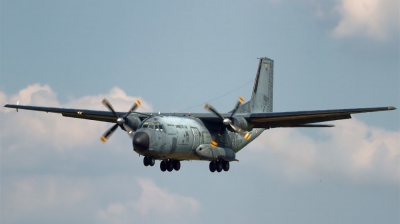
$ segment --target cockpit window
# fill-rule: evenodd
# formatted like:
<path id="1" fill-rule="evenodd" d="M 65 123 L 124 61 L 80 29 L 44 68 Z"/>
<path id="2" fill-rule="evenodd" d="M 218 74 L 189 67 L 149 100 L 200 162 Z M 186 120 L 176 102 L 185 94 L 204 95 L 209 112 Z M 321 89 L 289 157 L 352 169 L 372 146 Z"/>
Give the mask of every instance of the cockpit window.
<path id="1" fill-rule="evenodd" d="M 158 131 L 165 131 L 162 124 L 158 123 L 153 123 L 145 122 L 145 124 L 144 122 L 140 128 L 143 128 L 154 129 Z"/>

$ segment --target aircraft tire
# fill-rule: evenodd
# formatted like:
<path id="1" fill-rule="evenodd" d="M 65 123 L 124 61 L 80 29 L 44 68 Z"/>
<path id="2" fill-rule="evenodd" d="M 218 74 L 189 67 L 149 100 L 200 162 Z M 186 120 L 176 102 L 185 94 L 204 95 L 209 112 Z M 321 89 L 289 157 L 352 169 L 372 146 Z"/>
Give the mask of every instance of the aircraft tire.
<path id="1" fill-rule="evenodd" d="M 149 164 L 149 160 L 147 156 L 146 155 L 143 159 L 143 162 L 144 166 L 148 166 Z"/>
<path id="2" fill-rule="evenodd" d="M 228 171 L 230 167 L 230 166 L 229 162 L 224 162 L 223 166 L 223 170 L 226 171 Z"/>
<path id="3" fill-rule="evenodd" d="M 177 171 L 179 171 L 181 166 L 180 162 L 178 159 L 177 161 L 174 161 L 173 165 L 174 163 L 173 168 Z"/>
<path id="4" fill-rule="evenodd" d="M 163 172 L 165 172 L 167 167 L 165 161 L 161 161 L 160 166 L 160 170 Z"/>
<path id="5" fill-rule="evenodd" d="M 174 166 L 173 161 L 169 160 L 168 162 L 167 160 L 166 166 L 168 171 L 171 172 L 174 168 Z"/>
<path id="6" fill-rule="evenodd" d="M 221 172 L 223 168 L 221 160 L 220 162 L 219 160 L 216 164 L 216 170 L 217 172 Z"/>
<path id="7" fill-rule="evenodd" d="M 148 162 L 150 166 L 154 166 L 155 162 L 155 161 L 154 157 L 150 156 L 149 158 L 148 156 Z"/>
<path id="8" fill-rule="evenodd" d="M 214 162 L 212 160 L 209 165 L 209 168 L 211 172 L 215 172 L 216 168 L 216 166 Z"/>

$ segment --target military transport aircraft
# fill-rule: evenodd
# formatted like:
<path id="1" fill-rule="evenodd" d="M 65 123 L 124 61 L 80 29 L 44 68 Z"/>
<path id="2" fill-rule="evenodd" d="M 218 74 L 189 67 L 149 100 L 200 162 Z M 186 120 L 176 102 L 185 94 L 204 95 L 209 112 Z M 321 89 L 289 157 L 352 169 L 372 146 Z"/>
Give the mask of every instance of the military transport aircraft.
<path id="1" fill-rule="evenodd" d="M 104 111 L 18 105 L 8 104 L 4 107 L 11 108 L 40 111 L 61 114 L 66 117 L 76 118 L 115 123 L 112 127 L 103 134 L 100 141 L 105 142 L 118 127 L 127 132 L 132 139 L 133 150 L 140 155 L 144 156 L 143 162 L 145 166 L 154 166 L 156 160 L 160 160 L 160 167 L 161 171 L 179 170 L 181 165 L 180 161 L 191 160 L 202 160 L 209 161 L 209 171 L 214 172 L 229 171 L 231 161 L 236 161 L 236 154 L 248 144 L 260 135 L 265 129 L 284 127 L 333 127 L 333 125 L 317 123 L 351 118 L 351 114 L 392 110 L 396 107 L 384 107 L 330 110 L 286 112 L 273 112 L 273 77 L 274 61 L 268 58 L 259 58 L 259 62 L 252 94 L 250 101 L 243 104 L 244 100 L 241 96 L 233 109 L 227 113 L 220 113 L 210 105 L 206 104 L 204 108 L 212 113 L 139 113 L 134 111 L 141 105 L 139 100 L 126 112 L 116 112 L 106 98 L 102 102 L 110 111 Z"/>

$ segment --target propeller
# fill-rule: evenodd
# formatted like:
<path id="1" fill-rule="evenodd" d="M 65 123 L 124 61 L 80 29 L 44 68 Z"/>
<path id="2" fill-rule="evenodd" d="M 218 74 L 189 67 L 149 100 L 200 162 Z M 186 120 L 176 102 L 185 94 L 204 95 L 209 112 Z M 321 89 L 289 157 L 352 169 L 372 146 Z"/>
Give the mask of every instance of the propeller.
<path id="1" fill-rule="evenodd" d="M 108 139 L 113 133 L 117 128 L 119 126 L 122 128 L 120 129 L 126 130 L 133 131 L 129 126 L 125 125 L 125 119 L 129 114 L 133 112 L 140 106 L 141 102 L 140 100 L 137 100 L 135 103 L 124 116 L 120 117 L 118 115 L 108 100 L 104 98 L 102 101 L 102 104 L 110 110 L 115 116 L 117 118 L 116 123 L 115 125 L 114 125 L 103 134 L 101 138 L 100 137 L 101 142 L 105 143 Z"/>
<path id="2" fill-rule="evenodd" d="M 244 99 L 243 97 L 239 97 L 239 98 L 229 118 L 225 118 L 212 106 L 208 104 L 205 104 L 205 109 L 210 111 L 220 118 L 225 126 L 230 126 L 232 130 L 242 135 L 247 140 L 251 138 L 251 134 L 245 130 L 244 130 L 237 126 L 235 126 L 233 121 L 232 120 L 233 117 L 240 105 L 243 103 Z"/>

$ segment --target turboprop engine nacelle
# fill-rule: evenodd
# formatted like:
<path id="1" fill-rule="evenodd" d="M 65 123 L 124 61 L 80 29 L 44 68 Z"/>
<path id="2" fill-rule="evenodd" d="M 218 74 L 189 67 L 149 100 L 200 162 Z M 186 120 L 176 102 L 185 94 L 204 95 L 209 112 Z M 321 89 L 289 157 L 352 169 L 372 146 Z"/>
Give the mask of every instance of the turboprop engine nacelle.
<path id="1" fill-rule="evenodd" d="M 248 125 L 250 124 L 246 121 L 246 119 L 242 117 L 232 117 L 232 123 L 235 127 L 240 129 L 244 131 L 251 131 L 252 129 L 252 125 Z"/>
<path id="2" fill-rule="evenodd" d="M 136 116 L 132 114 L 128 115 L 125 119 L 125 125 L 128 125 L 130 129 L 131 128 L 134 131 L 136 131 L 140 124 L 141 124 L 141 120 Z"/>
<path id="3" fill-rule="evenodd" d="M 210 160 L 214 160 L 218 158 L 220 158 L 229 161 L 234 161 L 235 159 L 235 153 L 232 149 L 228 148 L 216 147 L 212 146 L 209 144 L 202 144 L 197 147 L 195 151 L 198 156 L 203 159 Z"/>

